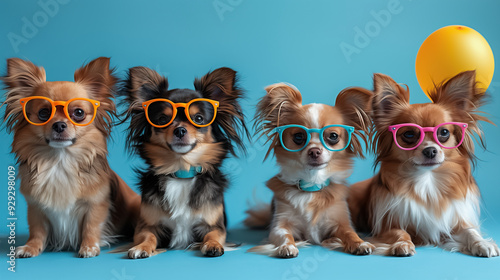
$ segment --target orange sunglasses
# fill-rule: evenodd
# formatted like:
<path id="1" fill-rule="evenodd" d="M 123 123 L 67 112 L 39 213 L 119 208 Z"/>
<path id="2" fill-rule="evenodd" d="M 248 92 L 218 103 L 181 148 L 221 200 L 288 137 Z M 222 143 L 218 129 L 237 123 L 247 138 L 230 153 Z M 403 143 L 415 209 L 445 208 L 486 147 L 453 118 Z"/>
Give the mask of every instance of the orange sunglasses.
<path id="1" fill-rule="evenodd" d="M 20 102 L 23 108 L 23 113 L 26 120 L 33 125 L 45 125 L 53 118 L 56 112 L 56 106 L 62 106 L 65 115 L 74 125 L 81 126 L 89 125 L 95 118 L 97 109 L 100 105 L 100 102 L 95 100 L 84 98 L 74 98 L 67 101 L 54 101 L 49 98 L 41 96 L 34 96 L 20 99 Z"/>
<path id="2" fill-rule="evenodd" d="M 142 103 L 143 108 L 145 111 L 148 122 L 153 126 L 159 128 L 163 128 L 171 124 L 177 115 L 177 108 L 183 107 L 186 116 L 190 123 L 197 127 L 205 127 L 211 125 L 215 119 L 219 105 L 218 101 L 202 98 L 194 99 L 187 103 L 175 103 L 167 99 L 158 98 L 160 99 L 153 99 Z"/>

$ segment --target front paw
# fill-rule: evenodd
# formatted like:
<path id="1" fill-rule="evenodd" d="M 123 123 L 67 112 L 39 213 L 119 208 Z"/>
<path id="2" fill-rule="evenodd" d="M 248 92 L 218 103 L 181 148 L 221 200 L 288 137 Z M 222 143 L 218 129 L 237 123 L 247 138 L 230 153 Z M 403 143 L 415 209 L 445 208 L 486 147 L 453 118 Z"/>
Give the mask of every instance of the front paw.
<path id="1" fill-rule="evenodd" d="M 224 249 L 222 245 L 218 242 L 216 241 L 210 240 L 206 242 L 205 242 L 201 248 L 201 251 L 204 256 L 211 257 L 218 257 L 223 255 L 224 253 Z"/>
<path id="2" fill-rule="evenodd" d="M 471 253 L 473 256 L 484 257 L 496 257 L 500 255 L 500 252 L 498 246 L 493 242 L 491 242 L 487 240 L 482 240 L 474 243 L 472 245 L 470 249 Z"/>
<path id="3" fill-rule="evenodd" d="M 393 256 L 405 257 L 412 256 L 416 253 L 415 249 L 415 245 L 410 241 L 400 241 L 393 244 L 392 244 L 389 250 L 389 254 Z"/>
<path id="4" fill-rule="evenodd" d="M 128 250 L 128 257 L 131 259 L 139 259 L 148 258 L 152 256 L 155 250 L 155 248 L 146 244 L 140 244 L 136 246 L 135 246 Z"/>
<path id="5" fill-rule="evenodd" d="M 16 258 L 29 258 L 38 256 L 42 251 L 42 248 L 28 245 L 24 245 L 16 248 Z"/>
<path id="6" fill-rule="evenodd" d="M 348 253 L 355 255 L 370 255 L 375 250 L 375 246 L 372 244 L 368 242 L 356 242 L 352 244 L 349 244 L 351 245 L 345 247 L 345 251 Z"/>
<path id="7" fill-rule="evenodd" d="M 100 253 L 100 249 L 98 245 L 81 245 L 78 255 L 81 258 L 90 258 L 98 256 Z"/>
<path id="8" fill-rule="evenodd" d="M 281 258 L 293 258 L 297 257 L 299 252 L 298 248 L 294 245 L 280 245 L 277 250 L 276 257 Z"/>

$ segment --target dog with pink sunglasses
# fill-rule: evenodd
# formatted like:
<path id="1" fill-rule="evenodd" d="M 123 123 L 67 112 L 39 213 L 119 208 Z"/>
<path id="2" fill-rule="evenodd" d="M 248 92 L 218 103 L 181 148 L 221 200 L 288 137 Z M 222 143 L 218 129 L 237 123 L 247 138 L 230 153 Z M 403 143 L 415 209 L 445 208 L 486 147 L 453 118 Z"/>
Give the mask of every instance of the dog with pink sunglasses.
<path id="1" fill-rule="evenodd" d="M 439 246 L 452 251 L 458 251 L 475 256 L 488 257 L 499 256 L 500 250 L 493 240 L 483 238 L 479 228 L 479 189 L 472 175 L 472 168 L 475 164 L 474 145 L 472 137 L 476 135 L 480 143 L 484 147 L 479 121 L 491 122 L 476 110 L 484 103 L 485 93 L 475 84 L 475 71 L 467 71 L 459 74 L 438 86 L 429 94 L 434 103 L 416 104 L 409 105 L 409 92 L 388 76 L 380 74 L 374 74 L 374 93 L 372 101 L 371 115 L 374 123 L 374 139 L 373 148 L 376 155 L 376 165 L 380 165 L 380 172 L 372 178 L 356 184 L 351 187 L 348 201 L 353 221 L 357 229 L 372 232 L 378 252 L 394 256 L 411 256 L 415 254 L 415 245 L 430 245 Z"/>

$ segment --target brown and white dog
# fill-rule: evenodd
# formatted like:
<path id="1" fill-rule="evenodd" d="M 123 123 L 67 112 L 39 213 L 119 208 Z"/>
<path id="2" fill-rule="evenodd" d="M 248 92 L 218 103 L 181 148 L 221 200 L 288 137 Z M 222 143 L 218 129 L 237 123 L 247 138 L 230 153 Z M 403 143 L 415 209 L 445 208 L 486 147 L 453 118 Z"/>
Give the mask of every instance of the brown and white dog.
<path id="1" fill-rule="evenodd" d="M 348 192 L 345 181 L 352 171 L 353 156 L 362 156 L 362 146 L 358 136 L 366 142 L 366 133 L 371 121 L 365 113 L 372 92 L 347 89 L 338 94 L 335 106 L 320 104 L 302 105 L 302 95 L 295 87 L 280 83 L 266 87 L 267 93 L 258 104 L 256 119 L 257 132 L 267 136 L 271 143 L 268 154 L 273 150 L 280 168 L 280 173 L 268 181 L 266 186 L 274 192 L 271 209 L 249 210 L 249 216 L 245 222 L 248 227 L 262 227 L 271 224 L 269 239 L 270 244 L 253 247 L 251 251 L 282 258 L 292 258 L 298 255 L 297 241 L 305 241 L 331 248 L 343 247 L 346 252 L 359 255 L 370 254 L 374 249 L 373 245 L 362 240 L 356 233 L 351 224 L 349 211 L 346 200 Z M 310 141 L 305 141 L 308 137 L 302 132 L 284 130 L 281 142 L 279 135 L 273 131 L 278 127 L 292 124 L 315 129 L 335 124 L 351 126 L 352 140 L 349 145 L 348 134 L 336 128 L 322 135 L 311 133 Z M 302 150 L 293 152 L 284 148 L 292 148 L 296 145 L 302 146 Z M 325 145 L 332 145 L 332 149 L 348 147 L 340 151 L 329 151 Z M 307 188 L 303 187 L 302 182 L 306 182 Z M 310 186 L 314 187 L 316 191 L 311 191 Z M 319 137 L 325 137 L 322 141 Z"/>
<path id="2" fill-rule="evenodd" d="M 495 243 L 482 237 L 479 227 L 479 203 L 480 193 L 471 172 L 471 164 L 475 161 L 472 135 L 476 134 L 483 145 L 482 134 L 478 121 L 489 121 L 477 112 L 484 99 L 484 93 L 476 86 L 474 70 L 459 74 L 436 88 L 429 94 L 434 103 L 416 104 L 409 105 L 409 91 L 398 84 L 388 76 L 380 74 L 374 74 L 374 95 L 372 105 L 372 114 L 375 130 L 373 149 L 377 156 L 376 165 L 380 164 L 380 171 L 375 177 L 353 185 L 348 202 L 357 229 L 371 232 L 376 240 L 390 245 L 382 252 L 395 256 L 410 256 L 415 254 L 415 245 L 439 245 L 450 250 L 459 251 L 477 256 L 492 257 L 499 255 L 499 249 Z M 425 129 L 423 134 L 410 126 L 396 130 L 393 125 L 413 123 Z M 461 126 L 440 124 L 460 121 L 462 127 L 467 127 L 463 135 Z M 399 148 L 398 144 L 404 148 L 412 146 L 412 150 Z M 435 136 L 431 130 L 438 127 Z M 394 132 L 389 131 L 390 125 Z"/>
<path id="3" fill-rule="evenodd" d="M 100 254 L 100 244 L 111 241 L 114 236 L 121 234 L 124 229 L 131 228 L 139 209 L 140 197 L 133 191 L 111 170 L 107 160 L 107 140 L 112 124 L 112 118 L 115 113 L 112 90 L 117 80 L 109 67 L 109 58 L 100 57 L 74 72 L 75 82 L 58 81 L 54 82 L 47 82 L 44 68 L 36 66 L 30 62 L 15 58 L 7 59 L 7 75 L 2 78 L 7 90 L 5 120 L 10 131 L 14 131 L 13 151 L 19 164 L 20 188 L 28 204 L 29 238 L 26 245 L 18 247 L 16 253 L 17 257 L 22 258 L 38 256 L 48 245 L 54 250 L 79 248 L 79 257 L 94 257 Z M 75 98 L 85 98 L 95 100 L 98 105 L 94 121 L 90 121 L 94 109 L 77 102 L 67 104 L 78 104 L 65 111 L 60 104 Z M 33 97 L 40 98 L 48 98 L 59 103 L 54 111 L 47 99 L 37 99 L 24 105 L 29 107 L 23 114 L 23 98 Z M 92 122 L 85 126 L 74 125 L 83 122 Z M 42 125 L 30 124 L 27 119 L 31 121 Z"/>

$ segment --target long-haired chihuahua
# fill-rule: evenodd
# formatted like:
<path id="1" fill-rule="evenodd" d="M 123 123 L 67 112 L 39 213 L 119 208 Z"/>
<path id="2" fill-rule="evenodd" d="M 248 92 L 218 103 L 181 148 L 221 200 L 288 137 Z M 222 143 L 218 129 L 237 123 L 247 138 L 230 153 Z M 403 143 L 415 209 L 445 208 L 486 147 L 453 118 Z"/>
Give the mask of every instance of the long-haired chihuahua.
<path id="1" fill-rule="evenodd" d="M 273 191 L 274 195 L 270 209 L 248 210 L 250 215 L 244 223 L 251 227 L 260 227 L 271 224 L 269 239 L 270 244 L 253 247 L 251 251 L 282 258 L 292 258 L 298 255 L 297 241 L 305 241 L 331 248 L 343 247 L 346 252 L 359 255 L 370 254 L 374 248 L 372 244 L 363 241 L 353 229 L 346 200 L 348 189 L 345 181 L 352 171 L 354 156 L 362 156 L 362 144 L 358 137 L 366 143 L 367 130 L 370 126 L 370 120 L 365 111 L 371 96 L 371 92 L 349 89 L 344 90 L 338 95 L 335 105 L 315 104 L 302 105 L 302 94 L 294 87 L 283 83 L 279 83 L 266 87 L 267 94 L 258 103 L 256 118 L 257 133 L 266 136 L 271 143 L 266 158 L 273 150 L 280 168 L 280 173 L 267 182 L 267 187 Z"/>
<path id="2" fill-rule="evenodd" d="M 33 257 L 38 255 L 48 246 L 55 250 L 79 248 L 79 257 L 93 257 L 100 254 L 100 244 L 110 242 L 114 236 L 123 234 L 127 227 L 133 229 L 133 222 L 140 206 L 140 197 L 132 190 L 111 170 L 107 160 L 107 139 L 111 130 L 112 118 L 115 114 L 115 106 L 113 100 L 113 88 L 117 80 L 109 67 L 109 58 L 100 57 L 74 72 L 75 82 L 60 81 L 54 82 L 47 82 L 44 68 L 36 66 L 30 62 L 16 58 L 7 59 L 7 75 L 2 78 L 7 90 L 5 103 L 7 106 L 4 119 L 9 130 L 14 132 L 12 150 L 18 160 L 21 185 L 20 190 L 25 197 L 28 205 L 29 238 L 26 245 L 18 247 L 16 254 L 19 258 Z"/>
<path id="3" fill-rule="evenodd" d="M 244 148 L 240 133 L 247 133 L 239 100 L 243 95 L 237 84 L 236 72 L 229 68 L 219 68 L 199 79 L 195 79 L 194 85 L 195 89 L 169 89 L 167 78 L 148 68 L 142 67 L 130 68 L 124 91 L 129 108 L 126 114 L 130 121 L 129 132 L 127 140 L 130 148 L 141 156 L 148 166 L 146 170 L 139 172 L 142 200 L 139 223 L 136 229 L 133 246 L 128 253 L 129 258 L 145 258 L 154 254 L 157 247 L 178 248 L 185 248 L 196 242 L 201 242 L 201 252 L 206 256 L 216 257 L 223 255 L 226 236 L 226 221 L 223 192 L 228 186 L 228 180 L 220 170 L 223 160 L 230 152 L 234 154 L 236 145 Z"/>
<path id="4" fill-rule="evenodd" d="M 395 256 L 410 256 L 415 254 L 415 245 L 438 245 L 451 250 L 464 252 L 475 256 L 492 257 L 499 255 L 499 249 L 495 243 L 482 237 L 479 226 L 479 189 L 472 175 L 471 166 L 475 160 L 473 135 L 484 145 L 478 121 L 489 121 L 477 111 L 484 101 L 484 91 L 477 87 L 474 70 L 459 74 L 438 86 L 429 94 L 434 103 L 409 104 L 409 90 L 401 86 L 388 76 L 380 74 L 374 74 L 374 93 L 372 108 L 375 131 L 373 148 L 376 155 L 376 165 L 381 165 L 377 176 L 352 186 L 349 203 L 354 222 L 360 230 L 370 231 L 378 242 L 389 244 L 382 252 Z"/>

